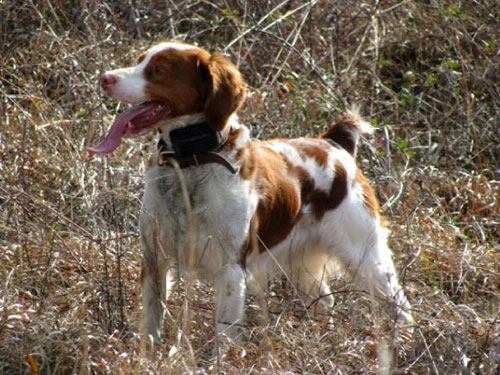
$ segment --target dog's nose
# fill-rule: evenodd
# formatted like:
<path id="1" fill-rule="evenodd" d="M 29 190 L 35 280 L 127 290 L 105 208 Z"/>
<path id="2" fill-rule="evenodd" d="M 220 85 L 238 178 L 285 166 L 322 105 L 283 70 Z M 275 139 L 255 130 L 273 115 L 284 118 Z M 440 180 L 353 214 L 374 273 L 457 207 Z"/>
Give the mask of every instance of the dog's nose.
<path id="1" fill-rule="evenodd" d="M 116 76 L 109 74 L 104 73 L 104 74 L 101 75 L 100 80 L 101 86 L 105 92 L 108 92 L 112 86 L 116 84 L 117 80 Z"/>

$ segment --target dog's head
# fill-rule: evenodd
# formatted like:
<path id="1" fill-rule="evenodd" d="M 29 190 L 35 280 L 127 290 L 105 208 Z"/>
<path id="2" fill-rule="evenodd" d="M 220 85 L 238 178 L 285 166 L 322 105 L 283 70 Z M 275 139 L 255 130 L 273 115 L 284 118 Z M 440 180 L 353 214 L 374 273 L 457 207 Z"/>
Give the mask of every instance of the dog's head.
<path id="1" fill-rule="evenodd" d="M 168 125 L 169 121 L 186 115 L 201 114 L 212 129 L 219 131 L 225 127 L 230 116 L 235 113 L 244 101 L 245 93 L 245 84 L 237 68 L 219 53 L 210 54 L 206 50 L 186 44 L 167 42 L 158 45 L 139 55 L 136 66 L 106 72 L 100 78 L 103 91 L 114 99 L 135 105 L 116 118 L 106 137 L 99 145 L 89 148 L 89 151 L 97 153 L 109 153 L 118 147 L 122 137 L 131 137 L 146 133 L 159 127 Z"/>

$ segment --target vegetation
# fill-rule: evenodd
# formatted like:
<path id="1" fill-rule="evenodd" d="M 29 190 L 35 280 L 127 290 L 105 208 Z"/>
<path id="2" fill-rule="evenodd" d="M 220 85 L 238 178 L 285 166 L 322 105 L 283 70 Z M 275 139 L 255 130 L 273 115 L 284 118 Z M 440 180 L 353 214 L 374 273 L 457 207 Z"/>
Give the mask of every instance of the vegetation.
<path id="1" fill-rule="evenodd" d="M 373 1 L 338 0 L 284 1 L 191 0 L 154 2 L 108 1 L 0 1 L 0 374 L 216 374 L 500 374 L 500 30 L 500 8 L 496 0 L 395 0 Z M 170 300 L 164 340 L 154 356 L 142 357 L 138 338 L 140 255 L 137 225 L 146 163 L 155 146 L 154 135 L 124 142 L 112 155 L 91 157 L 83 149 L 101 139 L 113 118 L 124 106 L 102 95 L 97 80 L 102 71 L 131 64 L 138 52 L 163 39 L 178 39 L 227 53 L 245 74 L 250 94 L 240 116 L 257 138 L 317 135 L 351 104 L 359 104 L 365 117 L 378 129 L 372 139 L 364 141 L 357 161 L 376 186 L 384 214 L 389 220 L 396 263 L 419 324 L 412 337 L 393 339 L 390 320 L 378 318 L 367 296 L 352 292 L 341 278 L 334 283 L 335 306 L 328 318 L 310 315 L 288 285 L 275 281 L 267 295 L 270 322 L 263 321 L 250 298 L 241 345 L 234 344 L 218 361 L 209 360 L 213 344 L 213 303 L 208 285 L 181 283 Z"/>

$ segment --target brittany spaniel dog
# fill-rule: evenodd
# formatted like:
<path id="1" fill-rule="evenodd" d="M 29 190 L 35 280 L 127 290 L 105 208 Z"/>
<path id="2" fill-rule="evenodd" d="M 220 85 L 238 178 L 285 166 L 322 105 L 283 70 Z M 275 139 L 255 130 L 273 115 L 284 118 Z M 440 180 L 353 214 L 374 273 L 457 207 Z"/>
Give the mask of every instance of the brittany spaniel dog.
<path id="1" fill-rule="evenodd" d="M 236 67 L 219 53 L 211 54 L 202 48 L 166 41 L 139 55 L 136 66 L 106 72 L 100 78 L 102 88 L 107 95 L 133 106 L 117 117 L 104 140 L 88 150 L 94 153 L 110 153 L 119 146 L 122 137 L 131 137 L 157 130 L 159 135 L 158 146 L 147 174 L 140 223 L 140 232 L 143 256 L 142 275 L 143 330 L 155 340 L 159 340 L 160 324 L 172 279 L 172 265 L 177 265 L 180 271 L 214 283 L 216 331 L 235 338 L 242 318 L 247 285 L 254 292 L 261 292 L 272 275 L 283 273 L 301 296 L 328 308 L 334 303 L 328 282 L 336 264 L 340 264 L 353 281 L 356 288 L 388 300 L 395 309 L 397 319 L 405 324 L 413 321 L 409 304 L 400 287 L 387 240 L 387 231 L 380 219 L 378 203 L 373 190 L 354 161 L 359 135 L 372 130 L 355 111 L 347 112 L 326 132 L 315 138 L 256 140 L 251 138 L 248 127 L 238 121 L 236 113 L 245 99 L 245 83 Z"/>

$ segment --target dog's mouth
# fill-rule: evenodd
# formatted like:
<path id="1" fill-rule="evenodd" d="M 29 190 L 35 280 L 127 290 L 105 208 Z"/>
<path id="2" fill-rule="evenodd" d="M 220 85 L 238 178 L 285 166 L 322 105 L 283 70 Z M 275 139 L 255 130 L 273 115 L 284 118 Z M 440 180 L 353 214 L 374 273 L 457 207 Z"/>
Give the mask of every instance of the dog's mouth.
<path id="1" fill-rule="evenodd" d="M 116 117 L 104 140 L 95 146 L 86 149 L 92 153 L 109 153 L 113 151 L 120 145 L 122 137 L 134 137 L 148 132 L 156 128 L 158 123 L 163 119 L 169 116 L 171 112 L 170 108 L 165 103 L 158 101 L 148 101 L 132 107 L 131 107 Z"/>

